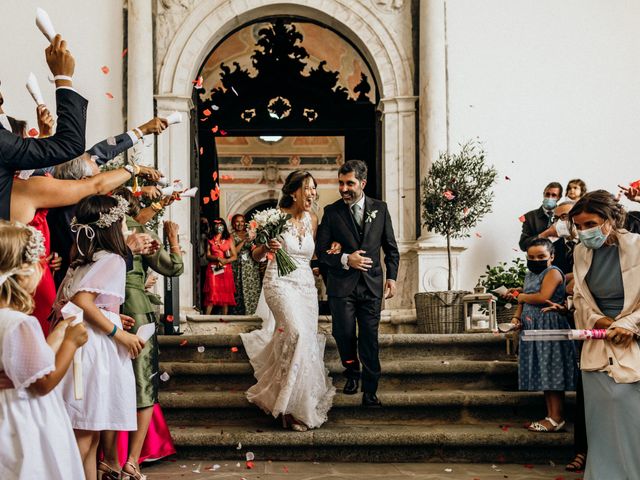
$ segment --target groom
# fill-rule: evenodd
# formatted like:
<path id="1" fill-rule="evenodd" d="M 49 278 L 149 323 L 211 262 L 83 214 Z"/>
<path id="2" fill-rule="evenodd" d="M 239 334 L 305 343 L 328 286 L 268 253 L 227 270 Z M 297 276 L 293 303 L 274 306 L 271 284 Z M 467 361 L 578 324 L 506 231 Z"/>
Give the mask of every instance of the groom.
<path id="1" fill-rule="evenodd" d="M 327 291 L 332 318 L 332 332 L 335 339 L 347 379 L 344 389 L 344 394 L 356 394 L 362 370 L 363 406 L 382 406 L 376 395 L 381 370 L 378 351 L 378 336 L 383 290 L 385 298 L 391 298 L 395 295 L 399 258 L 399 253 L 386 203 L 366 196 L 363 191 L 367 181 L 367 166 L 362 160 L 348 160 L 338 171 L 339 189 L 342 199 L 326 207 L 322 221 L 317 233 L 316 252 L 320 262 L 328 266 Z M 380 249 L 384 250 L 387 280 L 384 285 L 380 256 Z M 336 254 L 331 248 L 333 241 L 341 244 L 341 254 Z M 359 339 L 356 333 L 356 323 L 359 331 Z"/>

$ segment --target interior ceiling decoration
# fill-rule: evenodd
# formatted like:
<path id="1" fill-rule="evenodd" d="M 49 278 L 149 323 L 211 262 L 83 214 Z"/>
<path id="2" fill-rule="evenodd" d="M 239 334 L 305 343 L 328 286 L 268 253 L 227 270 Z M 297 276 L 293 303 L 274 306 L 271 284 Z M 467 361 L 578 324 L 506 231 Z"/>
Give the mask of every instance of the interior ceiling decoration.
<path id="1" fill-rule="evenodd" d="M 246 135 L 249 131 L 259 135 L 273 132 L 294 134 L 330 132 L 346 128 L 357 129 L 362 123 L 363 116 L 374 115 L 375 88 L 369 82 L 369 71 L 359 57 L 357 68 L 352 66 L 348 82 L 341 78 L 341 71 L 329 70 L 327 60 L 310 59 L 303 36 L 297 27 L 311 31 L 318 37 L 317 30 L 322 30 L 326 34 L 339 39 L 344 51 L 353 48 L 329 29 L 284 18 L 278 18 L 271 22 L 259 24 L 250 66 L 243 65 L 237 55 L 231 66 L 221 60 L 218 68 L 213 68 L 211 64 L 230 39 L 255 26 L 245 27 L 224 41 L 214 52 L 203 68 L 203 75 L 208 74 L 203 86 L 216 85 L 199 93 L 199 129 L 211 132 L 214 136 L 237 135 Z M 219 71 L 219 79 L 214 82 L 209 74 L 212 70 Z M 358 83 L 354 82 L 353 75 L 356 70 L 359 74 Z M 320 38 L 315 38 L 315 44 L 323 42 Z M 333 42 L 324 42 L 331 46 Z"/>

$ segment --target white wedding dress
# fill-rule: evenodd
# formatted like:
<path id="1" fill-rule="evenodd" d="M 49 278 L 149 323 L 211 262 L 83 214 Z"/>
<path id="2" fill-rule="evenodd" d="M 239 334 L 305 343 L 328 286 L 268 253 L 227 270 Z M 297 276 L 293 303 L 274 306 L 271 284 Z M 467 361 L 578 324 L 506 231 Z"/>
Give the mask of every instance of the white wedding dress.
<path id="1" fill-rule="evenodd" d="M 315 248 L 310 215 L 305 213 L 300 231 L 292 227 L 282 237 L 283 247 L 297 265 L 297 269 L 286 276 L 279 277 L 275 259 L 270 261 L 265 274 L 262 292 L 256 313 L 263 319 L 262 329 L 241 335 L 243 344 L 252 364 L 257 382 L 246 393 L 248 400 L 275 417 L 289 414 L 310 428 L 317 428 L 327 421 L 327 414 L 331 407 L 335 390 L 324 363 L 325 336 L 318 333 L 318 297 L 310 262 Z"/>

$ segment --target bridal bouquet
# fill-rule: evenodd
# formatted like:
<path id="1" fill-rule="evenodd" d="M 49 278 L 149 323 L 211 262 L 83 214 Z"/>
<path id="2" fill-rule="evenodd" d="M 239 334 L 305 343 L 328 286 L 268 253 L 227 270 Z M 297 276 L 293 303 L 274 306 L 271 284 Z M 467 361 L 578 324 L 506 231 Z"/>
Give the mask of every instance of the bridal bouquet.
<path id="1" fill-rule="evenodd" d="M 289 228 L 287 222 L 292 216 L 275 208 L 271 208 L 256 213 L 249 223 L 250 233 L 257 245 L 267 245 L 270 239 L 275 239 L 279 237 Z M 283 248 L 276 250 L 275 257 L 279 276 L 285 276 L 294 271 L 297 267 L 293 260 Z M 267 257 L 273 259 L 273 255 L 270 251 Z"/>

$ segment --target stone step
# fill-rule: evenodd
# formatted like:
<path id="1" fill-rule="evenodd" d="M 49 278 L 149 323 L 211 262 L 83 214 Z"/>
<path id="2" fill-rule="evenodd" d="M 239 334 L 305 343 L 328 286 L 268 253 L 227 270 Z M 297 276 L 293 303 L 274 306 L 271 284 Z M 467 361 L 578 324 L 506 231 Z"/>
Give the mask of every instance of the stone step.
<path id="1" fill-rule="evenodd" d="M 247 451 L 253 452 L 257 461 L 274 460 L 286 461 L 383 462 L 420 462 L 527 463 L 565 462 L 572 454 L 573 436 L 571 432 L 544 434 L 529 432 L 520 426 L 503 429 L 498 428 L 494 423 L 482 424 L 443 424 L 426 427 L 422 425 L 374 425 L 328 424 L 319 429 L 300 433 L 283 430 L 274 425 L 254 427 L 228 425 L 221 423 L 202 427 L 181 426 L 172 428 L 172 436 L 181 458 L 191 458 L 206 461 L 225 459 L 243 461 Z"/>
<path id="2" fill-rule="evenodd" d="M 408 390 L 465 389 L 484 390 L 517 390 L 517 363 L 513 361 L 461 360 L 419 360 L 383 361 L 380 389 Z M 163 388 L 175 390 L 245 390 L 255 383 L 252 367 L 248 361 L 233 362 L 221 360 L 206 362 L 160 362 L 160 371 L 170 374 L 170 379 L 163 384 Z M 337 360 L 326 364 L 337 388 L 342 388 L 344 384 L 343 367 Z"/>
<path id="3" fill-rule="evenodd" d="M 338 393 L 334 398 L 333 407 L 329 414 L 329 425 L 340 424 L 387 425 L 391 424 L 418 425 L 428 426 L 445 423 L 457 423 L 470 424 L 493 421 L 496 429 L 509 425 L 519 429 L 527 422 L 544 417 L 544 398 L 541 392 L 518 392 L 461 390 L 445 391 L 405 391 L 383 390 L 377 393 L 383 404 L 383 409 L 364 408 L 360 405 L 362 396 Z M 168 421 L 173 425 L 194 427 L 221 423 L 248 426 L 268 426 L 274 420 L 246 399 L 244 391 L 188 391 L 171 390 L 160 392 L 160 401 Z M 573 412 L 574 396 L 570 395 L 566 411 Z"/>
<path id="4" fill-rule="evenodd" d="M 379 336 L 380 357 L 382 361 L 395 360 L 440 359 L 445 360 L 453 358 L 471 360 L 506 360 L 505 338 L 503 334 L 478 333 L 474 334 L 457 334 L 445 335 L 423 334 L 383 334 Z M 178 336 L 158 336 L 162 361 L 193 361 L 198 362 L 223 360 L 239 361 L 247 358 L 239 335 L 180 335 Z M 335 340 L 327 335 L 325 358 L 328 363 L 337 357 Z M 203 352 L 198 352 L 198 347 L 205 347 Z"/>
<path id="5" fill-rule="evenodd" d="M 261 327 L 262 319 L 254 315 L 202 315 L 192 314 L 186 316 L 187 324 L 182 326 L 184 333 L 193 335 L 212 334 L 226 334 L 231 335 L 248 332 Z M 381 313 L 380 334 L 417 333 L 417 327 L 415 310 L 386 310 Z M 331 315 L 318 315 L 319 332 L 331 335 Z"/>

